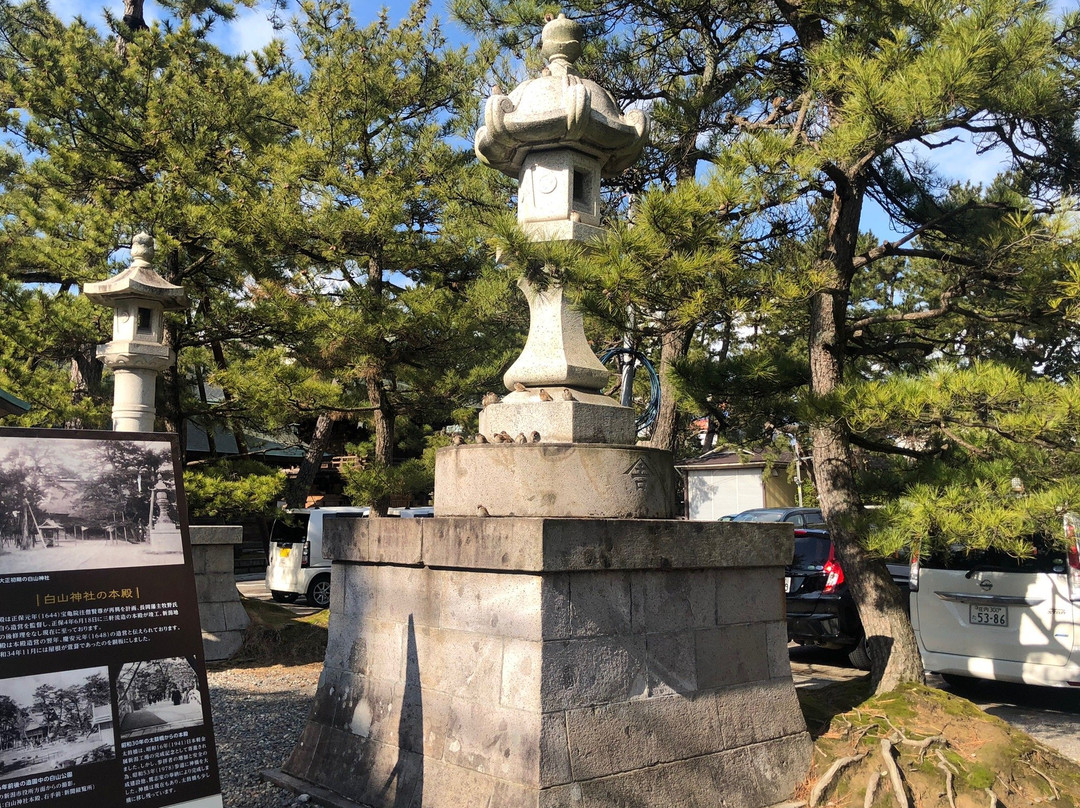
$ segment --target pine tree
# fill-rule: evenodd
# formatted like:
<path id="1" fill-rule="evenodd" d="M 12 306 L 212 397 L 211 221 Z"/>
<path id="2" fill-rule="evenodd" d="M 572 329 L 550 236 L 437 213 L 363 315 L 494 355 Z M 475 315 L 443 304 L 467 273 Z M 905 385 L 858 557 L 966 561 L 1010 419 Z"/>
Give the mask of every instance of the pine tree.
<path id="1" fill-rule="evenodd" d="M 461 382 L 491 349 L 498 350 L 497 330 L 480 323 L 467 293 L 490 261 L 482 241 L 469 228 L 477 208 L 493 207 L 485 173 L 478 170 L 456 127 L 474 119 L 482 63 L 462 48 L 447 47 L 436 20 L 428 20 L 428 3 L 416 3 L 401 24 L 392 25 L 385 10 L 373 23 L 362 27 L 350 16 L 347 3 L 329 0 L 307 4 L 297 30 L 301 59 L 281 74 L 291 93 L 284 113 L 293 130 L 275 154 L 268 201 L 259 209 L 257 226 L 280 268 L 280 276 L 261 280 L 255 287 L 255 317 L 261 318 L 273 341 L 253 341 L 250 354 L 214 378 L 239 399 L 264 402 L 254 409 L 273 421 L 288 416 L 315 419 L 307 457 L 287 499 L 299 504 L 330 440 L 335 422 L 364 420 L 373 436 L 369 464 L 386 470 L 392 465 L 402 418 L 445 422 L 477 392 L 463 390 Z M 376 512 L 386 512 L 386 494 L 371 502 Z"/>
<path id="2" fill-rule="evenodd" d="M 256 238 L 246 221 L 252 199 L 261 196 L 265 171 L 259 160 L 267 145 L 279 141 L 284 129 L 274 117 L 273 87 L 257 80 L 241 58 L 224 55 L 204 39 L 215 8 L 227 13 L 228 4 L 182 4 L 182 16 L 152 30 L 115 21 L 113 33 L 126 43 L 123 49 L 80 20 L 65 26 L 42 3 L 0 4 L 0 85 L 9 108 L 1 119 L 10 149 L 4 160 L 2 282 L 14 305 L 3 309 L 2 381 L 35 405 L 24 420 L 49 425 L 104 426 L 109 398 L 93 348 L 111 335 L 108 313 L 75 296 L 81 283 L 107 277 L 126 257 L 116 253 L 141 229 L 157 238 L 158 270 L 172 282 L 183 284 L 196 305 L 190 313 L 168 320 L 167 340 L 182 355 L 189 346 L 213 345 L 242 333 L 240 300 L 256 252 Z M 168 431 L 180 432 L 193 400 L 180 373 L 168 372 L 161 417 Z"/>

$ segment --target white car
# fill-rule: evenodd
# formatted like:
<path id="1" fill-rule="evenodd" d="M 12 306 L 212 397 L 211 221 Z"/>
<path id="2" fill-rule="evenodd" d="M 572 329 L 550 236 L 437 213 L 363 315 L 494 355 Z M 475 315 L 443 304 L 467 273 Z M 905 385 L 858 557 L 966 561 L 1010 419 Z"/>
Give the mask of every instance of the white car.
<path id="1" fill-rule="evenodd" d="M 998 551 L 955 552 L 913 560 L 911 568 L 910 613 L 925 669 L 951 680 L 967 677 L 1062 687 L 1080 687 L 1080 547 L 1077 536 L 1078 520 L 1070 514 L 1065 519 L 1067 548 L 1045 540 L 1035 540 L 1035 556 L 1019 560 Z"/>
<path id="2" fill-rule="evenodd" d="M 370 509 L 362 507 L 327 507 L 316 509 L 292 509 L 275 521 L 271 530 L 269 558 L 265 582 L 275 601 L 291 603 L 303 594 L 310 605 L 320 608 L 328 608 L 330 601 L 330 584 L 331 560 L 323 557 L 322 544 L 325 526 L 329 520 L 347 518 L 364 518 Z"/>

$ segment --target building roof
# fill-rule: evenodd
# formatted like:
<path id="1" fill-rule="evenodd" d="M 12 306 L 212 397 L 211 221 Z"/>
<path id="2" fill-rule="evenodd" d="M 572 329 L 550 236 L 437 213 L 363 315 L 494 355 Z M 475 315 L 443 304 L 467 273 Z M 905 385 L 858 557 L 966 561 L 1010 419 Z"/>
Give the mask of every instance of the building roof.
<path id="1" fill-rule="evenodd" d="M 0 390 L 0 416 L 22 414 L 26 412 L 30 409 L 30 404 L 1 389 Z"/>
<path id="2" fill-rule="evenodd" d="M 788 465 L 794 458 L 793 454 L 785 451 L 774 457 L 766 457 L 765 453 L 746 450 L 736 450 L 724 449 L 709 452 L 697 458 L 690 459 L 677 464 L 675 468 L 686 469 L 711 469 L 736 467 L 763 468 L 770 462 L 782 465 Z"/>

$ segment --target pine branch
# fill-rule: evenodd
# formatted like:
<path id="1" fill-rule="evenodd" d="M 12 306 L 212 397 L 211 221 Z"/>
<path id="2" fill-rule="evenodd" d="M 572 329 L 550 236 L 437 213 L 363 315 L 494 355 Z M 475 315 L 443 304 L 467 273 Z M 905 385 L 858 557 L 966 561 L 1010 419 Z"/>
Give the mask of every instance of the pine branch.
<path id="1" fill-rule="evenodd" d="M 916 450 L 890 443 L 872 440 L 861 435 L 849 431 L 848 436 L 851 443 L 864 449 L 872 452 L 909 457 L 915 459 L 923 459 L 939 455 L 944 451 L 940 448 L 925 450 Z"/>

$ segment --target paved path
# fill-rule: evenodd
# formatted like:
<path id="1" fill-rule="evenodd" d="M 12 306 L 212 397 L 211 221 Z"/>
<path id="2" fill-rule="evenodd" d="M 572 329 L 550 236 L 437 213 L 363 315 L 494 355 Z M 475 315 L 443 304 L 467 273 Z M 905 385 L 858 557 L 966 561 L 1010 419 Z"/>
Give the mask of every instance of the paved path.
<path id="1" fill-rule="evenodd" d="M 271 594 L 265 585 L 264 578 L 260 576 L 243 575 L 238 577 L 237 588 L 242 596 L 263 601 L 272 601 Z M 301 616 L 313 614 L 321 610 L 308 606 L 305 596 L 300 596 L 297 601 L 291 604 L 282 603 L 276 604 Z"/>
<path id="2" fill-rule="evenodd" d="M 969 699 L 988 713 L 1005 720 L 1080 764 L 1080 692 L 1063 688 L 1049 688 L 993 682 L 972 682 L 971 686 L 957 688 L 944 682 L 938 675 L 929 675 L 926 683 Z M 834 682 L 853 679 L 867 674 L 850 667 L 844 653 L 794 646 L 788 647 L 796 688 L 819 687 Z"/>

